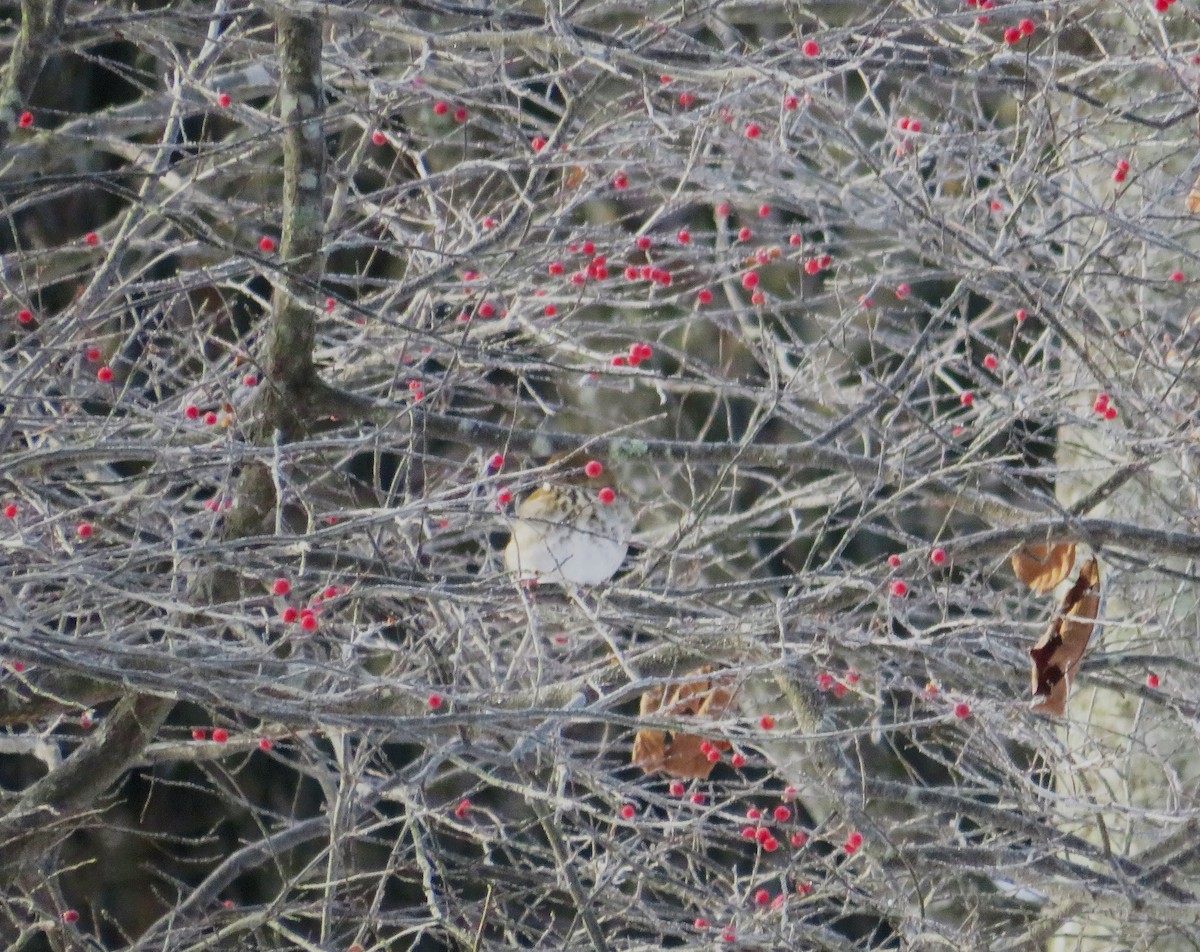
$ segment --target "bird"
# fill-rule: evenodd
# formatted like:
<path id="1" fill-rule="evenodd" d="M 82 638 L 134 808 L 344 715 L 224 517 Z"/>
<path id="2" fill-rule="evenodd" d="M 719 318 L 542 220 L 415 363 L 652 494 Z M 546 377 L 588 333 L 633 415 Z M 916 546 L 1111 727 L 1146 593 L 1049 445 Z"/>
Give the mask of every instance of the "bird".
<path id="1" fill-rule="evenodd" d="M 618 492 L 616 480 L 601 462 L 575 451 L 551 459 L 550 464 L 558 464 L 554 474 L 517 505 L 512 524 L 512 535 L 504 554 L 506 568 L 520 579 L 561 585 L 596 586 L 608 581 L 619 569 L 627 554 L 634 524 L 633 513 L 628 501 Z"/>

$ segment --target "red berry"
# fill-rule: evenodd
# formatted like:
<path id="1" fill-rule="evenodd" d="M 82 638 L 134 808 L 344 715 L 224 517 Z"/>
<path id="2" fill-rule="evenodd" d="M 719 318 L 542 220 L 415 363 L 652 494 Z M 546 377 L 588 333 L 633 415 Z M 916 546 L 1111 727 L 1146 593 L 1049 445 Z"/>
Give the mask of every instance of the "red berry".
<path id="1" fill-rule="evenodd" d="M 1017 323 L 1019 324 L 1024 322 L 1027 318 L 1027 311 L 1023 308 L 1021 308 L 1016 311 L 1014 316 Z"/>
<path id="2" fill-rule="evenodd" d="M 107 366 L 103 366 L 98 369 L 96 376 L 98 381 L 105 383 L 110 382 L 113 378 L 113 370 Z"/>
<path id="3" fill-rule="evenodd" d="M 500 506 L 507 506 L 512 500 L 512 492 L 504 487 L 498 491 L 496 498 L 497 504 Z"/>
<path id="4" fill-rule="evenodd" d="M 548 274 L 553 276 L 563 274 L 564 270 L 564 265 L 560 262 L 551 262 L 547 267 Z"/>
<path id="5" fill-rule="evenodd" d="M 540 152 L 546 146 L 546 139 L 538 134 L 531 141 L 531 148 L 536 152 Z"/>
<path id="6" fill-rule="evenodd" d="M 318 627 L 318 621 L 313 611 L 307 609 L 300 612 L 300 627 L 305 631 L 315 631 Z"/>
<path id="7" fill-rule="evenodd" d="M 1035 31 L 1035 25 L 1032 19 L 1024 18 L 1018 22 L 1018 31 L 1024 36 L 1031 36 Z"/>
<path id="8" fill-rule="evenodd" d="M 974 396 L 972 392 L 968 391 L 964 391 L 960 396 L 960 402 L 964 407 L 968 407 L 972 405 L 974 400 Z"/>
<path id="9" fill-rule="evenodd" d="M 590 256 L 594 254 L 595 250 L 594 242 L 588 240 L 582 243 L 581 249 L 582 254 Z"/>
<path id="10" fill-rule="evenodd" d="M 213 411 L 208 411 L 204 416 L 204 421 L 206 425 L 211 426 L 215 425 L 217 421 L 217 414 Z"/>
<path id="11" fill-rule="evenodd" d="M 686 229 L 681 229 L 677 234 L 677 241 L 681 244 L 686 245 L 690 243 L 691 239 L 690 232 Z"/>
<path id="12" fill-rule="evenodd" d="M 281 613 L 281 621 L 286 624 L 291 624 L 295 622 L 299 616 L 298 608 L 288 606 Z"/>
<path id="13" fill-rule="evenodd" d="M 76 923 L 79 919 L 79 913 L 73 909 L 68 909 L 62 913 L 61 917 L 63 922 L 69 924 Z"/>
<path id="14" fill-rule="evenodd" d="M 707 929 L 709 925 L 708 921 L 702 917 L 696 917 L 693 924 L 696 929 Z"/>
<path id="15" fill-rule="evenodd" d="M 846 842 L 847 846 L 855 850 L 859 848 L 865 840 L 859 831 L 852 831 L 848 836 Z"/>
<path id="16" fill-rule="evenodd" d="M 758 212 L 758 216 L 764 218 L 770 216 L 770 208 L 769 204 L 764 204 L 759 205 Z"/>
<path id="17" fill-rule="evenodd" d="M 835 684 L 833 677 L 827 672 L 823 671 L 818 673 L 817 678 L 817 685 L 819 690 L 823 692 L 828 690 Z"/>
<path id="18" fill-rule="evenodd" d="M 684 784 L 680 781 L 676 780 L 671 782 L 669 787 L 669 791 L 672 796 L 679 797 L 683 795 L 685 791 Z"/>
<path id="19" fill-rule="evenodd" d="M 598 493 L 598 500 L 604 505 L 611 505 L 615 500 L 615 491 L 610 487 L 602 487 Z"/>
<path id="20" fill-rule="evenodd" d="M 1179 270 L 1174 270 L 1170 276 L 1170 281 L 1178 283 L 1184 281 L 1184 276 L 1183 272 Z"/>
<path id="21" fill-rule="evenodd" d="M 435 693 L 431 693 L 427 699 L 427 705 L 430 710 L 439 710 L 443 703 L 443 700 L 441 696 Z"/>
<path id="22" fill-rule="evenodd" d="M 770 893 L 764 888 L 759 888 L 754 895 L 754 900 L 757 905 L 767 905 L 770 901 Z"/>
<path id="23" fill-rule="evenodd" d="M 765 714 L 760 717 L 759 724 L 762 730 L 772 730 L 775 726 L 775 718 L 771 715 Z"/>
<path id="24" fill-rule="evenodd" d="M 21 112 L 18 123 L 21 128 L 28 128 L 32 126 L 34 121 L 34 118 L 32 113 L 28 111 Z"/>
<path id="25" fill-rule="evenodd" d="M 447 103 L 443 101 L 439 101 L 434 103 L 432 110 L 434 114 L 439 116 L 444 115 L 449 111 L 449 107 Z"/>
<path id="26" fill-rule="evenodd" d="M 750 240 L 752 236 L 751 228 L 747 227 L 742 227 L 738 232 L 737 237 L 739 241 L 745 242 Z"/>
<path id="27" fill-rule="evenodd" d="M 87 232 L 84 237 L 84 243 L 89 247 L 96 247 L 99 243 L 100 239 L 96 232 Z"/>
<path id="28" fill-rule="evenodd" d="M 480 318 L 489 319 L 495 315 L 495 306 L 489 302 L 484 302 L 479 305 L 477 312 Z"/>
<path id="29" fill-rule="evenodd" d="M 374 145 L 379 146 L 385 145 L 387 141 L 386 136 L 381 130 L 375 130 L 371 136 L 371 140 Z"/>
<path id="30" fill-rule="evenodd" d="M 275 240 L 269 236 L 264 236 L 259 239 L 258 246 L 261 251 L 265 253 L 269 253 L 274 251 L 276 246 Z"/>
<path id="31" fill-rule="evenodd" d="M 212 733 L 212 738 L 215 743 L 225 743 L 229 738 L 229 734 L 227 730 L 223 728 L 215 728 Z"/>
<path id="32" fill-rule="evenodd" d="M 895 292 L 896 297 L 900 299 L 905 299 L 911 294 L 911 287 L 906 283 L 902 283 L 896 287 Z"/>
<path id="33" fill-rule="evenodd" d="M 77 535 L 80 539 L 86 539 L 91 537 L 94 531 L 93 527 L 90 523 L 82 522 L 78 524 L 76 529 Z"/>
<path id="34" fill-rule="evenodd" d="M 1003 39 L 1005 43 L 1011 45 L 1019 42 L 1021 38 L 1021 31 L 1013 26 L 1004 30 Z"/>
<path id="35" fill-rule="evenodd" d="M 464 798 L 456 805 L 453 811 L 456 817 L 461 820 L 466 818 L 472 806 L 470 799 Z"/>
<path id="36" fill-rule="evenodd" d="M 969 705 L 963 701 L 954 706 L 954 716 L 958 719 L 964 719 L 970 716 L 971 710 Z"/>
<path id="37" fill-rule="evenodd" d="M 732 754 L 730 761 L 731 766 L 737 769 L 739 769 L 744 766 L 746 761 L 744 755 L 739 752 Z"/>
<path id="38" fill-rule="evenodd" d="M 652 241 L 650 237 L 644 235 L 637 238 L 635 244 L 641 250 L 647 250 L 652 246 Z"/>
<path id="39" fill-rule="evenodd" d="M 901 560 L 900 556 L 896 554 L 893 554 L 888 556 L 887 563 L 890 568 L 898 568 L 901 564 Z"/>
<path id="40" fill-rule="evenodd" d="M 791 818 L 791 810 L 785 806 L 779 805 L 774 808 L 773 815 L 776 821 L 781 823 L 786 822 Z"/>
<path id="41" fill-rule="evenodd" d="M 751 807 L 747 809 L 746 814 L 747 819 L 755 821 L 760 820 L 762 816 L 761 810 L 755 807 Z"/>
<path id="42" fill-rule="evenodd" d="M 289 594 L 291 590 L 290 580 L 283 578 L 278 578 L 273 582 L 272 589 L 272 593 L 277 596 L 285 596 Z"/>
<path id="43" fill-rule="evenodd" d="M 998 359 L 997 355 L 993 353 L 988 353 L 983 359 L 982 363 L 985 369 L 990 370 L 995 370 L 998 365 Z"/>
<path id="44" fill-rule="evenodd" d="M 1104 418 L 1111 421 L 1118 416 L 1118 411 L 1116 407 L 1110 404 L 1110 405 L 1106 407 L 1103 413 Z"/>
<path id="45" fill-rule="evenodd" d="M 904 597 L 908 592 L 908 586 L 903 580 L 897 579 L 892 582 L 890 588 L 891 594 L 896 597 Z"/>
<path id="46" fill-rule="evenodd" d="M 618 190 L 623 190 L 627 188 L 628 184 L 628 179 L 626 173 L 619 171 L 614 176 L 612 182 L 613 187 Z"/>
<path id="47" fill-rule="evenodd" d="M 804 42 L 802 46 L 802 52 L 807 57 L 814 57 L 820 54 L 820 45 L 815 41 L 810 39 Z"/>
<path id="48" fill-rule="evenodd" d="M 557 309 L 556 305 L 551 304 L 544 307 L 544 316 L 549 317 L 554 317 L 557 313 Z"/>
<path id="49" fill-rule="evenodd" d="M 934 548 L 930 554 L 930 559 L 933 564 L 940 565 L 944 563 L 946 559 L 946 554 L 943 548 Z"/>
<path id="50" fill-rule="evenodd" d="M 18 323 L 26 325 L 31 323 L 33 320 L 33 314 L 31 310 L 27 309 L 20 309 L 17 314 L 17 319 Z"/>
<path id="51" fill-rule="evenodd" d="M 707 288 L 702 288 L 697 295 L 697 299 L 700 304 L 708 304 L 712 302 L 713 298 L 713 294 L 711 290 Z"/>
<path id="52" fill-rule="evenodd" d="M 730 213 L 730 205 L 724 202 L 717 205 L 715 210 L 718 217 L 723 218 L 727 218 Z"/>
<path id="53" fill-rule="evenodd" d="M 742 276 L 742 285 L 745 289 L 750 290 L 756 288 L 759 282 L 759 276 L 754 272 L 748 272 Z"/>
<path id="54" fill-rule="evenodd" d="M 681 92 L 678 97 L 678 102 L 681 107 L 686 108 L 690 107 L 695 101 L 695 97 L 692 93 L 686 92 Z"/>
<path id="55" fill-rule="evenodd" d="M 16 504 L 10 503 L 3 507 L 3 514 L 6 519 L 15 519 L 18 513 L 18 508 Z"/>
<path id="56" fill-rule="evenodd" d="M 218 95 L 217 99 L 218 103 L 221 108 L 228 108 L 231 103 L 231 98 L 229 94 L 223 92 Z"/>
<path id="57" fill-rule="evenodd" d="M 101 358 L 101 352 L 99 348 L 92 347 L 85 351 L 85 359 L 90 362 L 98 362 Z"/>
<path id="58" fill-rule="evenodd" d="M 1155 673 L 1151 672 L 1147 674 L 1146 682 L 1147 686 L 1152 689 L 1157 689 L 1160 685 L 1160 677 Z"/>
<path id="59" fill-rule="evenodd" d="M 747 138 L 756 139 L 761 135 L 761 127 L 756 123 L 749 123 L 745 128 L 745 134 Z"/>
<path id="60" fill-rule="evenodd" d="M 586 475 L 590 478 L 597 478 L 603 471 L 603 467 L 602 463 L 596 460 L 592 460 L 587 462 L 584 468 Z"/>
<path id="61" fill-rule="evenodd" d="M 783 108 L 788 111 L 795 110 L 798 106 L 798 100 L 796 96 L 792 95 L 787 95 L 783 101 Z"/>
<path id="62" fill-rule="evenodd" d="M 628 820 L 632 819 L 635 814 L 635 807 L 631 804 L 624 804 L 620 810 L 620 815 L 623 819 Z"/>
<path id="63" fill-rule="evenodd" d="M 468 110 L 464 107 L 457 107 L 454 112 L 453 117 L 456 122 L 461 123 L 465 122 L 468 117 Z"/>

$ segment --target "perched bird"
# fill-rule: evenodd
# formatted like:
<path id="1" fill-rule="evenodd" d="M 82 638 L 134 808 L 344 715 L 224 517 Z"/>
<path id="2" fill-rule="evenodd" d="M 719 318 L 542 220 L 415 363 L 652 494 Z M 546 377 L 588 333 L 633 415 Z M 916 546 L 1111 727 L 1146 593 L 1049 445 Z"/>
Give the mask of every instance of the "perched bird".
<path id="1" fill-rule="evenodd" d="M 540 582 L 589 586 L 601 584 L 611 578 L 620 567 L 627 553 L 634 522 L 631 507 L 618 491 L 614 479 L 601 463 L 577 451 L 557 460 L 559 470 L 518 505 L 512 527 L 512 536 L 505 551 L 506 568 L 524 579 L 536 579 Z"/>

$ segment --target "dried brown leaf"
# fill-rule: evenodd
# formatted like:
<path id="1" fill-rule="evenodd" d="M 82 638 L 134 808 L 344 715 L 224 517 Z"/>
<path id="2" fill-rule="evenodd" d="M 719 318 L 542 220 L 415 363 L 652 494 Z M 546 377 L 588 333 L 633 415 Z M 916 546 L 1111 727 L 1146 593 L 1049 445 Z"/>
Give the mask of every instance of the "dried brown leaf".
<path id="1" fill-rule="evenodd" d="M 1186 202 L 1186 207 L 1189 213 L 1195 214 L 1200 212 L 1200 178 L 1197 179 L 1187 197 Z"/>
<path id="2" fill-rule="evenodd" d="M 567 171 L 564 178 L 564 187 L 571 190 L 578 188 L 584 180 L 586 175 L 586 170 L 581 166 L 571 166 Z"/>
<path id="3" fill-rule="evenodd" d="M 667 732 L 648 728 L 637 731 L 634 739 L 632 761 L 646 773 L 661 771 L 669 776 L 685 779 L 703 779 L 708 777 L 714 766 L 702 749 L 706 739 L 699 734 L 680 731 Z M 694 672 L 698 677 L 678 685 L 666 692 L 661 688 L 645 692 L 641 699 L 641 715 L 646 716 L 659 712 L 678 719 L 719 718 L 729 710 L 733 699 L 728 677 L 709 678 L 714 667 L 707 665 Z M 731 746 L 727 741 L 711 740 L 709 746 L 718 750 L 728 750 Z"/>
<path id="4" fill-rule="evenodd" d="M 1047 544 L 1041 543 L 1028 545 L 1017 551 L 1012 557 L 1011 561 L 1013 570 L 1017 578 L 1038 594 L 1043 594 L 1052 589 L 1069 574 L 1074 565 L 1076 550 L 1075 542 Z"/>
<path id="5" fill-rule="evenodd" d="M 642 729 L 637 731 L 634 738 L 631 761 L 634 765 L 639 766 L 647 773 L 652 773 L 661 768 L 666 754 L 666 735 L 664 731 L 655 729 Z M 661 709 L 665 689 L 659 686 L 643 693 L 640 699 L 640 715 L 644 717 L 654 714 Z"/>
<path id="6" fill-rule="evenodd" d="M 1056 716 L 1064 716 L 1073 675 L 1086 650 L 1095 626 L 1100 603 L 1100 581 L 1097 563 L 1093 557 L 1084 564 L 1077 579 L 1068 592 L 1044 635 L 1030 651 L 1032 661 L 1031 688 L 1035 699 L 1031 707 L 1035 712 Z"/>

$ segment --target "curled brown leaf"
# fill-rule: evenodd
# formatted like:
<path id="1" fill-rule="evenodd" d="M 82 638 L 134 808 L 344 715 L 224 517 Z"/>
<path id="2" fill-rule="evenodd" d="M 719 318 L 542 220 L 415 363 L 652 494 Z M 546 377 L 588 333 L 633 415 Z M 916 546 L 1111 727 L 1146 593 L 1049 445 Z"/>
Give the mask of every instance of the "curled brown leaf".
<path id="1" fill-rule="evenodd" d="M 1200 212 L 1200 178 L 1197 178 L 1186 199 L 1186 207 L 1189 213 L 1195 214 Z"/>
<path id="2" fill-rule="evenodd" d="M 1046 715 L 1063 716 L 1074 673 L 1088 646 L 1097 618 L 1100 602 L 1100 583 L 1098 566 L 1094 557 L 1086 562 L 1041 639 L 1030 651 L 1032 661 L 1031 688 L 1034 699 L 1031 710 Z"/>
<path id="3" fill-rule="evenodd" d="M 635 734 L 631 761 L 646 773 L 662 772 L 669 776 L 685 779 L 703 779 L 708 777 L 714 766 L 703 749 L 705 741 L 701 735 L 688 732 L 643 728 Z M 706 665 L 694 672 L 695 678 L 666 690 L 660 687 L 646 692 L 641 697 L 640 713 L 643 717 L 658 713 L 678 719 L 718 719 L 728 711 L 733 699 L 729 677 L 711 677 L 713 666 Z M 709 740 L 709 747 L 724 751 L 731 747 L 727 741 Z"/>
<path id="4" fill-rule="evenodd" d="M 1017 578 L 1038 594 L 1043 594 L 1052 589 L 1069 574 L 1074 565 L 1076 550 L 1075 542 L 1049 544 L 1041 543 L 1028 545 L 1014 553 L 1011 560 L 1012 568 Z"/>

